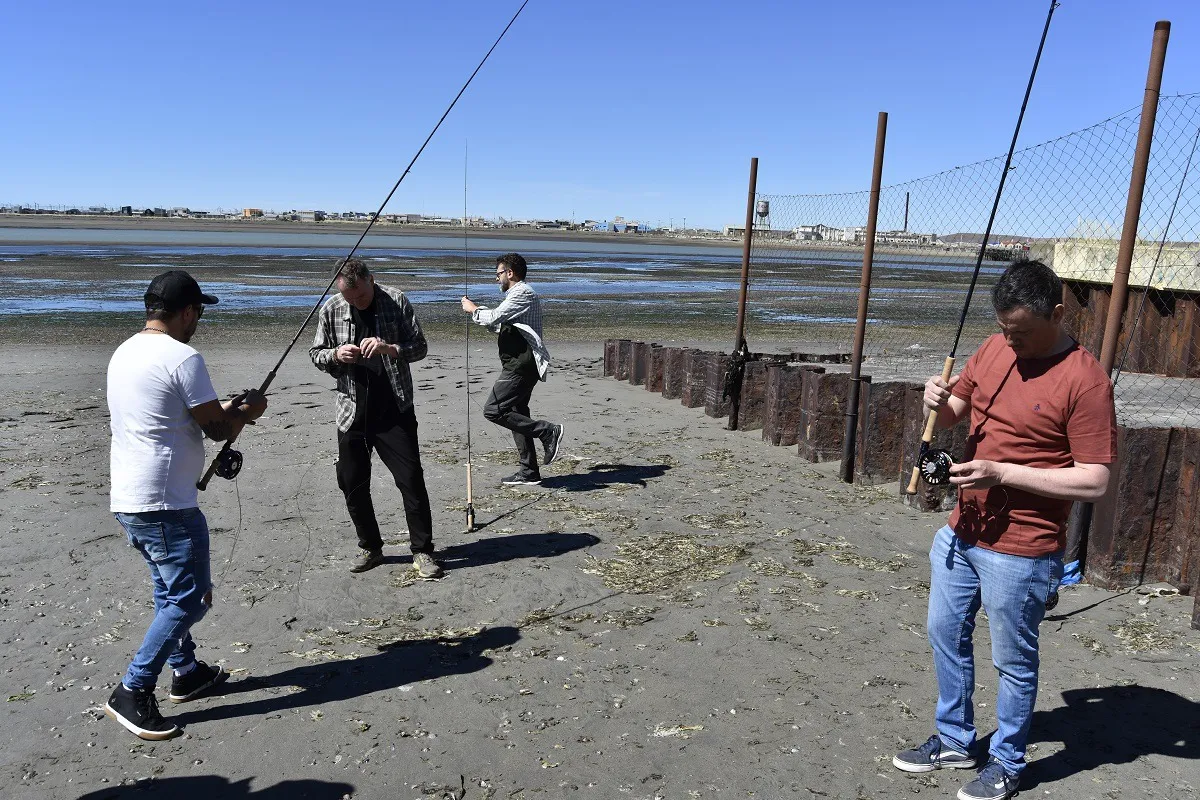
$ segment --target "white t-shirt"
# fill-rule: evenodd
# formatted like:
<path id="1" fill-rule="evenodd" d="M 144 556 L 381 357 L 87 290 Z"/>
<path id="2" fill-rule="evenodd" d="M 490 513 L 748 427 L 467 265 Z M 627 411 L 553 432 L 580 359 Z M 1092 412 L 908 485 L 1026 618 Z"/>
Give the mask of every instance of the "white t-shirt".
<path id="1" fill-rule="evenodd" d="M 164 334 L 141 333 L 128 339 L 114 352 L 108 367 L 107 388 L 111 432 L 110 471 L 110 511 L 126 513 L 197 508 L 197 484 L 206 464 L 202 430 L 190 413 L 190 409 L 217 398 L 202 356 L 191 347 Z"/>

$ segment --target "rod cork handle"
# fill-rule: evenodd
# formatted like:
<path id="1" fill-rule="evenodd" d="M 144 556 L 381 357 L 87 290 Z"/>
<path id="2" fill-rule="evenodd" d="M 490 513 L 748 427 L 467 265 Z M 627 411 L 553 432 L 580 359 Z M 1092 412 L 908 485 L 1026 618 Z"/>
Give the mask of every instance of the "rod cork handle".
<path id="1" fill-rule="evenodd" d="M 921 441 L 921 455 L 925 452 L 932 441 L 936 430 L 937 410 L 932 408 L 928 414 Z M 906 489 L 906 494 L 912 495 L 916 493 L 920 477 L 919 464 L 914 464 L 909 484 Z M 942 382 L 948 382 L 953 372 L 955 361 L 954 356 L 948 356 L 945 362 L 941 376 Z"/>
<path id="2" fill-rule="evenodd" d="M 466 517 L 466 526 L 465 533 L 472 533 L 475 529 L 475 511 L 473 505 L 472 465 L 468 461 L 467 468 L 467 494 Z"/>

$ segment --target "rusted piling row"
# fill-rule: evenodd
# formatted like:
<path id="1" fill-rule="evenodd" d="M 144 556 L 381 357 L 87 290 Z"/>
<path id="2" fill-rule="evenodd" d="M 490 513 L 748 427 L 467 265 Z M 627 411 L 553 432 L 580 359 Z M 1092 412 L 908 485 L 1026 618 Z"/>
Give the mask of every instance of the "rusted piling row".
<path id="1" fill-rule="evenodd" d="M 694 351 L 690 348 L 676 347 L 665 347 L 663 358 L 663 376 L 662 397 L 677 400 L 682 397 L 686 374 L 685 365 L 685 356 Z"/>
<path id="2" fill-rule="evenodd" d="M 909 391 L 922 387 L 918 383 L 899 381 L 872 382 L 870 376 L 863 376 L 859 400 L 857 446 L 855 462 L 855 483 L 862 485 L 873 485 L 893 482 L 902 471 L 907 452 L 904 448 L 904 435 Z"/>
<path id="3" fill-rule="evenodd" d="M 641 385 L 645 383 L 648 364 L 648 352 L 650 348 L 650 343 L 634 341 L 631 346 L 631 355 L 628 382 L 633 385 Z"/>
<path id="4" fill-rule="evenodd" d="M 710 354 L 699 350 L 690 350 L 685 353 L 683 368 L 683 382 L 680 399 L 683 406 L 690 408 L 696 408 L 704 406 L 708 364 Z"/>
<path id="5" fill-rule="evenodd" d="M 663 393 L 664 387 L 665 348 L 657 344 L 651 344 L 646 356 L 646 374 L 644 384 L 646 390 L 652 392 Z"/>
<path id="6" fill-rule="evenodd" d="M 1167 580 L 1186 594 L 1200 589 L 1200 515 L 1196 515 L 1196 501 L 1200 496 L 1200 430 L 1176 428 L 1118 428 L 1118 461 L 1113 467 L 1112 490 L 1094 507 L 1085 572 L 1089 582 L 1109 589 Z"/>
<path id="7" fill-rule="evenodd" d="M 730 364 L 730 355 L 723 353 L 708 353 L 707 368 L 705 385 L 704 404 L 705 414 L 710 417 L 719 418 L 727 416 L 730 412 L 730 399 L 725 396 L 726 375 Z"/>
<path id="8" fill-rule="evenodd" d="M 824 371 L 824 367 L 803 366 L 791 364 L 767 364 L 767 370 L 762 430 L 763 440 L 775 446 L 795 446 L 798 442 L 801 416 L 803 376 L 808 371 Z"/>

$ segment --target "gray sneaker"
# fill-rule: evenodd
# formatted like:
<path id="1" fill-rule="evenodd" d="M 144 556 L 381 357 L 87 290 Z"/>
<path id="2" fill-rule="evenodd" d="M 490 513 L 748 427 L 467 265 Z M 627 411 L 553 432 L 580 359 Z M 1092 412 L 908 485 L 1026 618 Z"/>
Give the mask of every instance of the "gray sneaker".
<path id="1" fill-rule="evenodd" d="M 442 569 L 429 553 L 414 553 L 412 569 L 416 572 L 419 578 L 425 580 L 432 580 L 442 577 L 444 573 Z"/>
<path id="2" fill-rule="evenodd" d="M 990 760 L 979 773 L 976 779 L 962 787 L 957 794 L 958 800 L 1009 800 L 1017 791 L 1019 783 L 1019 776 L 1008 773 L 998 761 Z"/>
<path id="3" fill-rule="evenodd" d="M 548 465 L 552 463 L 557 459 L 561 442 L 564 434 L 564 426 L 560 424 L 553 424 L 545 439 L 543 439 L 544 457 L 543 464 Z"/>
<path id="4" fill-rule="evenodd" d="M 354 561 L 350 568 L 350 572 L 355 573 L 359 573 L 367 571 L 376 567 L 384 563 L 384 558 L 381 550 L 363 550 L 359 558 Z"/>
<path id="5" fill-rule="evenodd" d="M 976 767 L 977 760 L 973 757 L 944 747 L 939 736 L 935 734 L 919 747 L 901 752 L 893 757 L 893 765 L 904 772 L 921 773 L 943 768 L 967 769 Z"/>

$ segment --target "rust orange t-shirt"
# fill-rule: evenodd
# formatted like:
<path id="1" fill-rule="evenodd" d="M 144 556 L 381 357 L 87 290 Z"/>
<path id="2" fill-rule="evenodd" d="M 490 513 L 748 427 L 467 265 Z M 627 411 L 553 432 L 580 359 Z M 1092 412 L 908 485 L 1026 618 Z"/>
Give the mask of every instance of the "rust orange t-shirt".
<path id="1" fill-rule="evenodd" d="M 1040 359 L 1018 359 L 1001 334 L 990 336 L 968 361 L 952 394 L 970 402 L 970 433 L 962 460 L 981 459 L 1045 469 L 1068 468 L 1074 463 L 1111 464 L 1116 460 L 1116 424 L 1112 385 L 1095 357 L 1076 343 L 1062 353 Z M 1005 486 L 987 488 L 960 490 L 958 503 L 948 522 L 961 540 L 1007 554 L 1034 557 L 1064 549 L 1065 529 L 1073 501 L 1056 499 Z"/>

